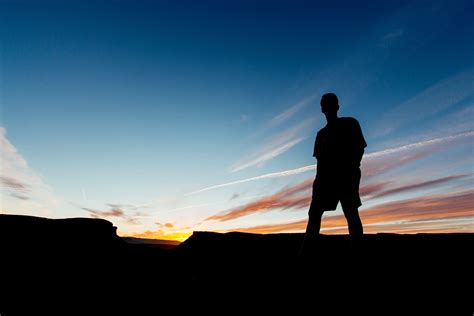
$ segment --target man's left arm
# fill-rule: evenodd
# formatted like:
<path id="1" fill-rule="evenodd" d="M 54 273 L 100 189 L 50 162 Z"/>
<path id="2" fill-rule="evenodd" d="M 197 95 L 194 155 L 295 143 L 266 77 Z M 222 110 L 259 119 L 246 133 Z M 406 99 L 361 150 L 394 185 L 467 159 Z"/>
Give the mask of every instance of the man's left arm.
<path id="1" fill-rule="evenodd" d="M 359 163 L 361 162 L 365 149 L 367 146 L 367 144 L 363 135 L 362 130 L 359 123 L 355 118 L 354 120 L 354 135 L 355 151 L 356 159 L 357 157 Z"/>

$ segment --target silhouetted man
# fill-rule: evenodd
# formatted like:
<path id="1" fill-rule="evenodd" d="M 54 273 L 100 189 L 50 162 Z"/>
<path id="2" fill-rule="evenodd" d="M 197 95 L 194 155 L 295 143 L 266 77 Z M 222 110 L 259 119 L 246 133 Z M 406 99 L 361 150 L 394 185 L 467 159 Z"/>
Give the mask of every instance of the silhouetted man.
<path id="1" fill-rule="evenodd" d="M 363 227 L 358 212 L 361 202 L 359 194 L 359 185 L 361 176 L 360 165 L 366 143 L 359 124 L 356 119 L 349 117 L 338 117 L 339 104 L 337 96 L 333 93 L 327 93 L 322 96 L 321 103 L 321 111 L 326 117 L 327 125 L 318 132 L 315 143 L 313 156 L 317 159 L 317 174 L 313 186 L 312 200 L 309 211 L 309 218 L 304 242 L 301 250 L 304 255 L 317 240 L 319 236 L 322 216 L 325 211 L 335 210 L 340 200 L 348 225 L 352 246 L 359 245 L 363 235 Z"/>

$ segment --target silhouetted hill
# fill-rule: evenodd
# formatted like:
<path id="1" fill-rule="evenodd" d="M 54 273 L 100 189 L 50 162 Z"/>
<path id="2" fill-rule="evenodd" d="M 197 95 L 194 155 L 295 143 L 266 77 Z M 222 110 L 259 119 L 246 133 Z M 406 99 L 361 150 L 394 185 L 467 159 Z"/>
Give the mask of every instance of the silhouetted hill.
<path id="1" fill-rule="evenodd" d="M 144 238 L 130 237 L 125 237 L 121 236 L 122 240 L 123 240 L 129 244 L 136 245 L 140 245 L 144 247 L 153 247 L 165 249 L 170 249 L 175 247 L 181 243 L 178 241 L 169 240 L 151 239 Z"/>
<path id="2" fill-rule="evenodd" d="M 374 306 L 383 305 L 386 311 L 437 311 L 441 308 L 449 308 L 449 314 L 454 315 L 458 311 L 472 313 L 473 258 L 474 234 L 426 234 L 410 235 L 382 234 L 366 235 L 363 249 L 357 252 L 350 251 L 348 235 L 322 236 L 322 241 L 309 257 L 301 258 L 296 256 L 304 234 L 269 234 L 225 233 L 195 232 L 188 240 L 171 249 L 124 242 L 116 233 L 111 222 L 98 219 L 69 219 L 55 220 L 26 216 L 0 215 L 1 279 L 0 311 L 2 315 L 22 314 L 33 305 L 36 313 L 57 310 L 60 303 L 66 306 L 84 306 L 90 315 L 94 304 L 106 304 L 107 308 L 129 304 L 136 309 L 147 306 L 163 306 L 178 299 L 180 308 L 203 306 L 205 311 L 218 302 L 232 306 L 233 311 L 247 311 L 250 306 L 258 306 L 265 311 L 279 311 L 281 307 L 308 308 L 318 311 L 323 307 L 331 309 L 332 313 L 380 311 Z M 106 297 L 114 298 L 107 302 Z"/>
<path id="3" fill-rule="evenodd" d="M 15 215 L 8 215 L 0 214 L 0 238 L 5 245 L 41 248 L 55 247 L 62 244 L 66 244 L 70 247 L 77 247 L 108 248 L 123 245 L 124 241 L 116 235 L 116 228 L 108 221 L 102 219 L 82 218 L 54 219 L 50 219 L 31 216 Z"/>

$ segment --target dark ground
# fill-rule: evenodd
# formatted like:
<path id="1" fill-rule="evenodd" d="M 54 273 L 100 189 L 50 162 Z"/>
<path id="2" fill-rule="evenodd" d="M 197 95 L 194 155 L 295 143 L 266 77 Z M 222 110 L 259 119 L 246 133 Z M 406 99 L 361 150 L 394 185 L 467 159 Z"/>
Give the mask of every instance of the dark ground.
<path id="1" fill-rule="evenodd" d="M 304 234 L 277 234 L 263 235 L 240 233 L 221 234 L 196 231 L 188 240 L 176 247 L 127 243 L 116 235 L 115 229 L 110 222 L 98 219 L 70 219 L 54 220 L 26 216 L 0 215 L 1 294 L 0 299 L 0 315 L 19 314 L 23 315 L 60 313 L 66 315 L 73 313 L 95 314 L 97 306 L 108 311 L 132 309 L 135 316 L 151 311 L 161 315 L 166 305 L 176 311 L 208 312 L 218 310 L 227 313 L 282 312 L 289 309 L 293 315 L 300 311 L 318 315 L 324 310 L 332 314 L 401 313 L 405 314 L 420 313 L 455 315 L 460 314 L 473 315 L 473 256 L 474 234 L 426 234 L 410 235 L 382 234 L 366 235 L 363 249 L 357 252 L 351 251 L 348 236 L 342 235 L 323 236 L 323 240 L 311 257 L 299 258 L 297 253 Z M 216 308 L 222 304 L 224 309 Z"/>

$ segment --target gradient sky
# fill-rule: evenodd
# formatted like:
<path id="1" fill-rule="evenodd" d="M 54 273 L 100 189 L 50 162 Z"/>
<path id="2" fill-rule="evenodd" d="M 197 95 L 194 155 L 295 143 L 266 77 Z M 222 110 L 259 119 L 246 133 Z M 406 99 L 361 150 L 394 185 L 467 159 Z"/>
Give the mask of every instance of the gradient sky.
<path id="1" fill-rule="evenodd" d="M 361 192 L 363 203 L 360 213 L 367 232 L 474 232 L 474 30 L 472 1 L 289 1 L 0 1 L 1 212 L 51 217 L 101 217 L 112 221 L 122 235 L 182 240 L 194 230 L 268 232 L 300 232 L 304 230 L 316 162 L 312 155 L 315 133 L 326 124 L 318 106 L 321 94 L 335 91 L 341 103 L 340 116 L 353 116 L 359 120 L 368 144 L 362 166 Z M 347 233 L 346 225 L 340 209 L 325 214 L 322 230 L 326 233 Z"/>

